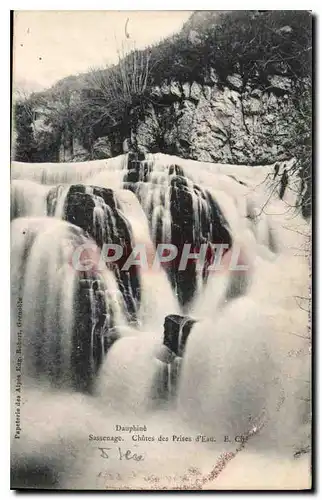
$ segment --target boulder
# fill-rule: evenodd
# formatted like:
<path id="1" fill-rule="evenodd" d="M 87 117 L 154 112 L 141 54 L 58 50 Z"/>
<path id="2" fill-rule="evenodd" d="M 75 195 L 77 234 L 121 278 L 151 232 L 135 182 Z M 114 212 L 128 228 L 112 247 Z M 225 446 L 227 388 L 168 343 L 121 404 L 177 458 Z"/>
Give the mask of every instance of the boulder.
<path id="1" fill-rule="evenodd" d="M 173 353 L 177 356 L 183 357 L 188 337 L 191 331 L 192 327 L 196 322 L 197 320 L 191 318 L 186 316 L 176 315 L 178 314 L 173 314 L 165 317 L 164 324 L 164 333 L 163 344 Z"/>

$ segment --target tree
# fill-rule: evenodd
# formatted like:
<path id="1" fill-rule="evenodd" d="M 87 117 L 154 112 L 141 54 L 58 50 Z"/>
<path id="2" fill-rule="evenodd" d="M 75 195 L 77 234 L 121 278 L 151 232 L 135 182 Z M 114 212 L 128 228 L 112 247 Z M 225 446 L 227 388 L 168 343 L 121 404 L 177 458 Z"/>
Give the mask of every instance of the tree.
<path id="1" fill-rule="evenodd" d="M 34 117 L 34 103 L 24 91 L 18 91 L 16 93 L 17 97 L 13 109 L 14 124 L 15 130 L 15 138 L 13 148 L 14 159 L 18 161 L 28 162 L 32 162 L 35 146 L 33 131 Z"/>
<path id="2" fill-rule="evenodd" d="M 126 138 L 133 139 L 132 133 L 139 119 L 143 112 L 145 104 L 145 97 L 149 86 L 150 66 L 150 54 L 149 50 L 140 51 L 134 50 L 126 55 L 119 53 L 119 60 L 118 64 L 106 69 L 92 69 L 86 77 L 85 86 L 82 93 L 83 101 L 83 107 L 86 111 L 82 119 L 87 122 L 87 133 L 94 139 L 102 135 L 102 130 L 106 130 L 106 134 L 116 129 L 119 129 L 121 137 Z"/>

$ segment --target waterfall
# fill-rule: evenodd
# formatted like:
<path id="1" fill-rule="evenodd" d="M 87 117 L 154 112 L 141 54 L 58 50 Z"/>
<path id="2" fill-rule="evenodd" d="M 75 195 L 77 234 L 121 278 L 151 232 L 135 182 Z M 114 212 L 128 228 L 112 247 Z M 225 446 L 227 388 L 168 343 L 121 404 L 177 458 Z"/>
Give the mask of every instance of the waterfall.
<path id="1" fill-rule="evenodd" d="M 291 187 L 282 201 L 270 188 L 275 165 L 252 167 L 203 163 L 161 154 L 144 156 L 131 153 L 113 159 L 67 164 L 27 164 L 12 162 L 11 278 L 12 298 L 12 352 L 16 344 L 17 302 L 22 304 L 22 327 L 24 392 L 34 401 L 34 389 L 40 392 L 52 410 L 66 412 L 70 397 L 71 405 L 67 418 L 80 420 L 75 435 L 78 457 L 74 464 L 67 462 L 79 480 L 88 477 L 80 456 L 89 432 L 98 433 L 112 432 L 113 423 L 141 418 L 159 433 L 163 425 L 174 435 L 184 428 L 187 433 L 244 434 L 252 433 L 262 418 L 265 425 L 262 444 L 265 449 L 280 449 L 286 454 L 302 439 L 303 407 L 298 411 L 295 377 L 308 378 L 307 358 L 291 356 L 292 351 L 308 354 L 309 344 L 303 337 L 309 319 L 303 307 L 299 308 L 295 298 L 308 294 L 308 264 L 304 252 L 310 228 L 298 212 Z M 160 244 L 174 245 L 177 250 L 176 258 L 158 267 L 154 267 Z M 116 262 L 107 262 L 108 253 L 101 261 L 104 245 L 119 245 L 123 254 Z M 191 452 L 200 462 L 217 448 L 213 444 L 197 448 L 191 443 Z M 221 269 L 213 269 L 215 244 L 225 244 Z M 46 437 L 49 451 L 60 434 L 59 425 L 53 423 L 52 435 Z M 186 465 L 185 448 L 174 448 L 179 467 Z M 152 452 L 153 470 L 158 470 L 159 449 L 156 445 Z M 195 257 L 202 249 L 203 244 L 208 251 L 200 268 Z M 69 436 L 63 444 L 57 445 L 63 463 Z M 26 453 L 25 444 L 17 444 L 17 460 Z M 140 251 L 128 269 L 125 264 L 138 247 Z M 230 264 L 235 257 L 235 264 L 248 268 L 236 271 Z M 75 267 L 75 254 L 84 268 L 90 263 L 89 269 Z M 178 328 L 169 329 L 169 321 L 178 321 Z M 286 401 L 281 410 L 277 404 L 282 395 Z M 93 418 L 93 429 L 82 409 Z M 288 430 L 284 427 L 285 418 L 291 422 Z M 146 261 L 146 266 L 137 265 L 141 258 Z M 94 457 L 87 470 L 94 470 Z M 189 245 L 190 257 L 186 255 L 185 245 Z M 178 269 L 185 255 L 186 265 Z"/>
<path id="2" fill-rule="evenodd" d="M 14 219 L 18 217 L 31 216 L 47 216 L 47 195 L 50 188 L 49 186 L 44 186 L 32 181 L 24 180 L 13 180 L 11 184 L 11 219 Z"/>
<path id="3" fill-rule="evenodd" d="M 12 224 L 12 269 L 13 297 L 12 304 L 15 304 L 20 296 L 23 306 L 22 324 L 24 325 L 24 376 L 37 378 L 48 377 L 54 384 L 63 385 L 70 374 L 70 367 L 72 328 L 73 319 L 70 313 L 73 307 L 73 298 L 75 283 L 75 274 L 72 269 L 67 269 L 64 254 L 64 246 L 71 230 L 66 224 L 55 221 L 49 221 L 45 218 L 18 218 Z"/>
<path id="4" fill-rule="evenodd" d="M 84 182 L 87 178 L 106 170 L 106 167 L 113 173 L 124 169 L 126 157 L 121 156 L 108 160 L 100 160 L 84 162 L 60 163 L 50 163 L 30 164 L 14 161 L 12 162 L 11 169 L 11 179 L 27 179 L 46 185 L 52 185 L 61 183 L 66 184 L 76 182 Z"/>
<path id="5" fill-rule="evenodd" d="M 104 349 L 104 341 L 108 342 L 111 330 L 115 323 L 121 323 L 121 311 L 115 291 L 108 287 L 109 293 L 115 293 L 112 301 L 106 293 L 95 291 L 95 285 L 98 280 L 104 290 L 111 279 L 107 270 L 101 275 L 81 275 L 74 269 L 69 260 L 71 249 L 76 245 L 81 245 L 87 240 L 81 229 L 66 222 L 49 218 L 26 217 L 15 219 L 12 224 L 12 297 L 13 315 L 15 319 L 15 305 L 19 299 L 23 306 L 21 322 L 23 326 L 23 341 L 24 377 L 56 387 L 74 387 L 87 386 L 87 381 L 81 379 L 88 376 L 90 380 L 95 370 L 95 365 L 104 358 L 93 360 L 94 334 L 98 337 L 96 341 L 102 344 Z M 82 342 L 86 344 L 88 336 L 90 340 L 89 352 L 83 347 L 87 367 L 78 366 L 76 362 L 77 348 Z M 85 374 L 77 373 L 79 369 L 89 370 Z M 88 332 L 80 332 L 84 328 L 91 328 Z M 96 297 L 103 299 L 100 304 Z M 87 307 L 87 317 L 83 308 Z M 104 318 L 104 325 L 100 324 Z M 100 305 L 102 310 L 97 311 Z"/>

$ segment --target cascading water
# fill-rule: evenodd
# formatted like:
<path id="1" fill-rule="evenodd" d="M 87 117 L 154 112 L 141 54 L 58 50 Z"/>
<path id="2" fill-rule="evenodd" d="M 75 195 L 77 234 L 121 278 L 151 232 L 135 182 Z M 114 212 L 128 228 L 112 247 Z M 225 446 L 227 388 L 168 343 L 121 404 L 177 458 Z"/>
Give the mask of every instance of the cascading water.
<path id="1" fill-rule="evenodd" d="M 18 217 L 31 216 L 47 216 L 47 197 L 50 187 L 41 185 L 37 183 L 26 180 L 13 180 L 11 186 L 11 219 L 14 219 Z"/>
<path id="2" fill-rule="evenodd" d="M 87 239 L 80 228 L 56 219 L 27 217 L 15 219 L 12 224 L 12 303 L 14 308 L 19 298 L 23 305 L 22 317 L 21 321 L 24 327 L 23 343 L 24 377 L 40 384 L 53 385 L 53 387 L 69 387 L 82 388 L 87 386 L 94 371 L 94 364 L 103 360 L 103 355 L 99 361 L 93 359 L 93 335 L 99 336 L 98 342 L 104 343 L 105 337 L 108 342 L 115 319 L 120 315 L 120 307 L 118 303 L 109 301 L 106 293 L 102 294 L 101 310 L 99 315 L 97 302 L 93 296 L 95 292 L 95 284 L 100 281 L 105 287 L 112 280 L 107 269 L 102 277 L 95 274 L 84 273 L 80 276 L 69 261 L 71 249 L 75 246 L 83 244 Z M 86 345 L 89 340 L 90 346 L 85 348 L 87 356 L 85 369 L 77 360 L 79 344 Z M 80 309 L 85 303 L 83 290 L 84 286 L 88 288 L 88 315 Z M 103 317 L 105 321 L 99 332 L 95 331 Z M 78 373 L 81 369 L 90 370 L 83 375 Z M 85 327 L 85 332 L 80 331 Z"/>
<path id="3" fill-rule="evenodd" d="M 114 172 L 118 172 L 125 168 L 125 164 L 126 156 L 120 156 L 109 160 L 101 160 L 86 162 L 75 162 L 70 164 L 52 163 L 45 163 L 37 164 L 36 169 L 34 164 L 30 164 L 19 162 L 12 162 L 11 169 L 11 179 L 26 179 L 40 183 L 44 185 L 54 185 L 60 183 L 68 183 L 85 181 L 89 177 L 99 173 L 109 171 L 109 176 L 113 177 Z"/>
<path id="4" fill-rule="evenodd" d="M 264 425 L 252 448 L 281 450 L 283 457 L 302 444 L 307 409 L 299 408 L 293 378 L 309 378 L 307 365 L 309 342 L 301 338 L 307 327 L 307 314 L 294 299 L 308 294 L 308 269 L 305 256 L 298 255 L 309 233 L 309 226 L 296 212 L 293 190 L 287 190 L 283 201 L 269 191 L 273 168 L 206 164 L 160 154 L 141 157 L 131 154 L 112 159 L 78 164 L 25 164 L 12 162 L 12 321 L 16 325 L 17 301 L 22 303 L 25 416 L 30 419 L 35 403 L 35 387 L 55 416 L 49 433 L 38 439 L 40 460 L 55 461 L 52 467 L 60 470 L 58 484 L 82 487 L 87 477 L 87 488 L 103 487 L 91 475 L 98 462 L 91 450 L 85 461 L 81 455 L 89 433 L 110 434 L 116 423 L 148 422 L 149 432 L 177 434 L 214 433 L 218 436 L 248 434 Z M 190 467 L 185 456 L 194 457 L 197 466 L 203 467 L 203 460 L 215 462 L 223 444 L 191 445 L 181 448 L 168 444 L 181 472 Z M 198 252 L 203 244 L 226 244 L 221 271 L 209 271 L 214 255 L 209 254 L 200 270 L 191 254 L 185 269 L 177 270 L 184 245 L 189 244 L 191 253 Z M 118 244 L 124 249 L 120 261 L 98 269 L 97 258 L 105 244 Z M 152 267 L 160 243 L 176 245 L 178 257 L 168 265 L 156 269 Z M 32 425 L 27 423 L 24 438 L 15 444 L 14 459 L 18 470 L 27 453 L 26 447 L 33 434 Z M 91 247 L 86 258 L 96 264 L 89 270 L 75 269 L 72 252 L 86 245 Z M 140 443 L 150 458 L 144 470 L 161 471 L 160 448 Z M 139 247 L 145 250 L 148 267 L 143 268 L 133 262 L 129 270 L 122 267 L 134 249 Z M 247 264 L 248 271 L 229 270 L 229 262 L 237 250 L 236 264 Z M 72 440 L 76 445 L 76 460 L 72 463 L 64 451 Z M 60 432 L 58 412 L 76 425 L 72 432 L 68 422 Z M 117 471 L 120 464 L 112 463 L 111 470 Z M 289 421 L 288 429 L 282 423 L 286 417 Z M 14 353 L 16 339 L 13 335 L 12 348 Z M 233 443 L 224 450 L 234 451 Z M 299 357 L 291 355 L 293 351 L 302 353 Z"/>

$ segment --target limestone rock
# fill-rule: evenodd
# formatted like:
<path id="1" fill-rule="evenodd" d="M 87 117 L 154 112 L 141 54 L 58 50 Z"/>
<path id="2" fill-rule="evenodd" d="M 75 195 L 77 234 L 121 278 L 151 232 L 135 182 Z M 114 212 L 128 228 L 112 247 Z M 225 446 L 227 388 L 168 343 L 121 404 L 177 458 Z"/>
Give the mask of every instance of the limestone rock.
<path id="1" fill-rule="evenodd" d="M 285 132 L 293 120 L 294 110 L 291 103 L 292 81 L 283 75 L 272 75 L 266 88 L 257 88 L 249 84 L 244 87 L 241 76 L 235 73 L 228 76 L 226 85 L 219 85 L 218 77 L 211 67 L 202 85 L 197 82 L 183 82 L 173 81 L 154 86 L 150 92 L 151 99 L 147 99 L 142 112 L 131 131 L 132 143 L 142 152 L 161 152 L 202 161 L 229 163 L 255 164 L 268 163 L 285 159 L 285 155 L 290 148 L 289 138 Z M 76 136 L 59 145 L 59 151 L 53 153 L 48 151 L 48 159 L 53 154 L 53 162 L 56 157 L 62 161 L 80 161 L 90 158 L 109 158 L 120 152 L 120 146 L 126 137 L 122 137 L 122 132 L 119 130 L 109 136 L 104 135 L 95 141 L 91 151 L 85 151 Z M 52 130 L 46 126 L 46 117 L 41 109 L 36 121 L 34 133 L 36 141 L 44 145 L 52 141 Z"/>
<path id="2" fill-rule="evenodd" d="M 242 80 L 240 76 L 241 75 L 235 74 L 227 76 L 227 80 L 232 88 L 236 90 L 240 90 L 242 87 Z"/>
<path id="3" fill-rule="evenodd" d="M 292 109 L 288 95 L 290 83 L 285 77 L 271 77 L 272 88 L 265 90 L 248 86 L 241 94 L 242 83 L 239 75 L 235 74 L 228 77 L 228 85 L 223 88 L 217 86 L 213 78 L 210 84 L 202 86 L 196 82 L 183 84 L 180 100 L 178 87 L 173 83 L 172 97 L 177 100 L 167 101 L 166 105 L 154 106 L 153 114 L 150 109 L 144 120 L 139 124 L 137 132 L 137 142 L 145 147 L 145 151 L 159 151 L 201 161 L 248 164 L 271 163 L 285 158 L 285 152 L 289 147 L 285 133 L 285 129 L 292 120 Z M 171 92 L 171 86 L 163 86 L 161 90 L 166 98 Z M 278 87 L 277 94 L 271 90 Z"/>
<path id="4" fill-rule="evenodd" d="M 270 83 L 272 87 L 280 89 L 286 91 L 290 91 L 292 87 L 292 82 L 290 78 L 284 76 L 278 75 L 273 75 L 273 76 L 269 78 Z"/>

